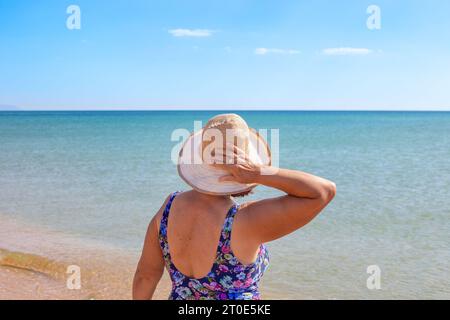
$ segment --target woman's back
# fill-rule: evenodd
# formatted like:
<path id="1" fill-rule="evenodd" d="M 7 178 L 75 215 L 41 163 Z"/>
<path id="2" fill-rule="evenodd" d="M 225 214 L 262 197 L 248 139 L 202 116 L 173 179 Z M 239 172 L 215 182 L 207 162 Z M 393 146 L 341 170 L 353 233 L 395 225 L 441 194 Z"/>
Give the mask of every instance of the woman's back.
<path id="1" fill-rule="evenodd" d="M 271 153 L 266 141 L 240 117 L 234 114 L 225 114 L 212 117 L 202 129 L 190 135 L 180 150 L 177 167 L 180 177 L 191 186 L 193 190 L 169 196 L 149 225 L 133 283 L 133 297 L 137 299 L 151 299 L 166 266 L 173 284 L 171 299 L 259 299 L 258 284 L 268 264 L 268 254 L 264 244 L 282 237 L 300 228 L 311 221 L 334 197 L 337 188 L 331 181 L 296 170 L 271 167 Z M 239 206 L 232 201 L 233 197 L 247 194 L 258 185 L 262 185 L 282 191 L 285 195 L 251 202 Z"/>
<path id="2" fill-rule="evenodd" d="M 259 299 L 258 283 L 268 264 L 268 256 L 266 248 L 262 246 L 248 257 L 244 257 L 249 263 L 242 263 L 234 253 L 234 246 L 231 242 L 231 237 L 236 214 L 240 207 L 228 198 L 213 198 L 191 191 L 179 194 L 175 193 L 170 196 L 161 214 L 159 228 L 159 239 L 166 267 L 169 272 L 173 285 L 170 299 Z M 240 245 L 237 246 L 242 255 L 245 250 L 240 250 Z"/>

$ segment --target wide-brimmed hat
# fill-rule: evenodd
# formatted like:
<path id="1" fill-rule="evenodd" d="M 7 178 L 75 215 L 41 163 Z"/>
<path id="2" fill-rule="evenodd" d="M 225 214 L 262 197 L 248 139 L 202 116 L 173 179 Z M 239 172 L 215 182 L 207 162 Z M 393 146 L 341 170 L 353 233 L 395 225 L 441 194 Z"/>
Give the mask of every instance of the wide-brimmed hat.
<path id="1" fill-rule="evenodd" d="M 210 119 L 204 127 L 200 130 L 191 134 L 184 143 L 179 153 L 178 162 L 178 172 L 181 178 L 194 189 L 200 192 L 215 195 L 229 195 L 242 193 L 250 190 L 256 186 L 256 184 L 246 184 L 229 181 L 224 182 L 218 181 L 221 176 L 228 175 L 226 171 L 211 164 L 217 162 L 219 149 L 223 150 L 228 149 L 232 145 L 236 145 L 245 152 L 249 160 L 256 164 L 263 165 L 271 165 L 271 153 L 268 145 L 264 138 L 253 129 L 248 127 L 247 123 L 239 115 L 233 114 L 220 114 Z"/>

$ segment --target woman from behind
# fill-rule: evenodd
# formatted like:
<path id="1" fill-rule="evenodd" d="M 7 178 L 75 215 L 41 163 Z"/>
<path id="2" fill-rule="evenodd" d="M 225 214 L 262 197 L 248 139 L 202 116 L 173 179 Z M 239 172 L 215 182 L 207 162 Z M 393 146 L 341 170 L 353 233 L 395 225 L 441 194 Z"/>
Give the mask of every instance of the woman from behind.
<path id="1" fill-rule="evenodd" d="M 306 225 L 332 200 L 336 192 L 336 185 L 328 180 L 300 171 L 272 167 L 270 151 L 265 141 L 236 114 L 223 114 L 210 119 L 203 129 L 191 135 L 182 148 L 178 162 L 178 173 L 193 189 L 169 195 L 149 224 L 142 253 L 133 282 L 133 299 L 151 299 L 166 267 L 172 282 L 172 290 L 168 299 L 212 299 L 217 300 L 260 299 L 258 284 L 269 263 L 269 255 L 265 243 L 278 239 Z M 285 194 L 278 197 L 249 202 L 239 205 L 234 201 L 233 197 L 248 195 L 256 185 L 262 185 L 280 190 Z"/>

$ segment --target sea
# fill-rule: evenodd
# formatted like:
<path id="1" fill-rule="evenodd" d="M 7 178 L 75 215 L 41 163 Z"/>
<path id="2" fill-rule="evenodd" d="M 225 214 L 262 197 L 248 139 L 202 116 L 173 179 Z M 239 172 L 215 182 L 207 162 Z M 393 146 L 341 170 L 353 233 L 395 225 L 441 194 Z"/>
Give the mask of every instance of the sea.
<path id="1" fill-rule="evenodd" d="M 450 112 L 288 111 L 236 111 L 256 130 L 267 129 L 267 138 L 280 167 L 301 170 L 330 179 L 337 184 L 337 195 L 330 205 L 310 224 L 284 238 L 268 243 L 271 259 L 261 287 L 263 298 L 280 299 L 450 299 Z M 91 289 L 85 290 L 81 298 L 106 298 L 127 299 L 131 290 L 131 279 L 141 250 L 148 223 L 170 192 L 190 189 L 178 175 L 173 157 L 181 140 L 176 132 L 192 132 L 199 120 L 202 124 L 221 111 L 0 111 L 0 267 L 12 274 L 23 271 L 23 277 L 34 281 L 43 274 L 63 278 L 56 263 L 89 264 Z M 259 186 L 251 196 L 237 200 L 241 202 L 277 196 L 282 192 Z M 47 297 L 64 298 L 64 286 L 42 286 L 38 288 L 30 286 L 30 295 L 37 289 L 46 298 L 44 290 L 55 290 Z M 0 281 L 0 297 L 7 298 L 12 289 L 10 283 Z M 100 272 L 105 278 L 101 285 L 95 285 Z"/>

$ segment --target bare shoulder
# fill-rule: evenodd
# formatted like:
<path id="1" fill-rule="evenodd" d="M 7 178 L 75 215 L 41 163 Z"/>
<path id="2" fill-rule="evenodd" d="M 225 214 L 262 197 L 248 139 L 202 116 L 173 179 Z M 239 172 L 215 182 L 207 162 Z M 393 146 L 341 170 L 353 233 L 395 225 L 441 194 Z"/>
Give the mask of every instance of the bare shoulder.
<path id="1" fill-rule="evenodd" d="M 263 211 L 271 210 L 273 206 L 278 206 L 280 205 L 277 200 L 273 199 L 265 199 L 261 200 L 256 200 L 250 201 L 240 204 L 238 212 L 235 217 L 235 221 L 236 229 L 245 229 L 248 236 L 250 233 L 251 229 L 255 226 L 255 222 L 259 219 Z"/>
<path id="2" fill-rule="evenodd" d="M 248 237 L 249 233 L 248 234 L 248 229 L 252 224 L 253 217 L 252 210 L 254 211 L 254 204 L 259 201 L 249 201 L 239 205 L 239 208 L 234 218 L 233 227 L 233 232 L 237 237 L 241 237 L 238 235 L 242 235 L 242 238 Z"/>
<path id="3" fill-rule="evenodd" d="M 248 201 L 239 205 L 239 209 L 237 213 L 236 212 L 235 220 L 244 220 L 248 219 L 250 211 L 251 211 L 257 201 L 253 200 L 255 201 Z"/>
<path id="4" fill-rule="evenodd" d="M 159 232 L 160 223 L 164 210 L 168 203 L 173 193 L 172 193 L 167 196 L 159 209 L 153 217 L 149 223 L 155 225 L 156 228 Z"/>
<path id="5" fill-rule="evenodd" d="M 177 192 L 176 201 L 177 203 L 189 201 L 193 198 L 193 191 L 191 190 L 187 190 L 189 191 Z M 171 194 L 170 194 L 166 200 L 167 203 L 167 201 L 173 193 Z"/>

